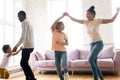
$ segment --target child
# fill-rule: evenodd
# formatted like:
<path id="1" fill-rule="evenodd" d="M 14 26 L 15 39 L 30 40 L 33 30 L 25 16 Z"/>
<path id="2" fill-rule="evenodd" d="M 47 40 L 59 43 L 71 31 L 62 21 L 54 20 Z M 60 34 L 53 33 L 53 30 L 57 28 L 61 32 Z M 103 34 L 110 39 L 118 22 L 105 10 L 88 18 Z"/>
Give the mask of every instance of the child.
<path id="1" fill-rule="evenodd" d="M 52 34 L 52 50 L 54 50 L 55 54 L 55 63 L 57 70 L 57 72 L 59 76 L 60 80 L 69 80 L 68 68 L 67 63 L 67 54 L 66 50 L 65 45 L 68 45 L 68 41 L 67 36 L 64 32 L 61 32 L 64 30 L 64 26 L 63 22 L 59 22 L 60 19 L 64 17 L 64 13 L 62 16 L 57 19 L 54 23 L 51 28 L 53 36 Z M 61 70 L 61 60 L 62 62 L 62 66 L 64 69 L 64 78 Z"/>
<path id="2" fill-rule="evenodd" d="M 0 74 L 1 78 L 9 78 L 9 71 L 8 73 L 7 69 L 4 68 L 7 68 L 9 61 L 11 55 L 14 55 L 20 52 L 21 49 L 16 52 L 12 53 L 12 51 L 10 45 L 6 44 L 5 46 L 4 44 L 2 49 L 4 53 L 3 57 L 2 62 L 0 65 Z"/>
<path id="3" fill-rule="evenodd" d="M 90 54 L 91 54 L 89 58 L 89 62 L 93 73 L 94 79 L 94 80 L 98 80 L 98 76 L 100 79 L 100 80 L 104 80 L 104 78 L 100 69 L 97 64 L 97 57 L 100 52 L 103 48 L 104 44 L 103 46 L 103 41 L 101 37 L 99 32 L 99 28 L 100 24 L 105 24 L 113 22 L 116 18 L 120 10 L 120 8 L 117 8 L 116 14 L 111 18 L 109 19 L 95 19 L 95 17 L 96 13 L 94 9 L 96 7 L 92 6 L 87 10 L 86 16 L 88 20 L 82 20 L 76 19 L 71 16 L 67 13 L 65 15 L 69 17 L 72 21 L 78 22 L 78 23 L 86 25 L 88 34 L 89 35 L 91 40 L 90 47 L 91 47 L 90 50 Z"/>

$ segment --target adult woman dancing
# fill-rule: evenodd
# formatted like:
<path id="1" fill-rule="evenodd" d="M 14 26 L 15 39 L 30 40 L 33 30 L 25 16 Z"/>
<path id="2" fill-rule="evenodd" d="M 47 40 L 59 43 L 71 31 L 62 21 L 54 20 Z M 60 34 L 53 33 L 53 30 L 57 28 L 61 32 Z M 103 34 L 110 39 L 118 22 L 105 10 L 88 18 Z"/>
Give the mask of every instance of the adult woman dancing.
<path id="1" fill-rule="evenodd" d="M 67 16 L 73 21 L 77 22 L 81 24 L 85 24 L 87 28 L 87 32 L 89 35 L 91 39 L 91 42 L 90 47 L 91 45 L 90 52 L 91 54 L 89 58 L 89 62 L 92 69 L 93 74 L 94 76 L 94 80 L 98 80 L 98 77 L 100 77 L 100 80 L 104 80 L 102 73 L 97 64 L 97 57 L 100 52 L 103 48 L 104 44 L 103 46 L 103 42 L 99 33 L 99 28 L 100 24 L 105 24 L 113 22 L 116 18 L 120 10 L 120 8 L 117 8 L 117 11 L 115 15 L 110 19 L 94 19 L 96 14 L 95 10 L 93 9 L 96 7 L 92 6 L 87 10 L 87 12 L 86 16 L 88 20 L 82 20 L 76 19 L 71 16 L 67 13 L 65 15 Z"/>

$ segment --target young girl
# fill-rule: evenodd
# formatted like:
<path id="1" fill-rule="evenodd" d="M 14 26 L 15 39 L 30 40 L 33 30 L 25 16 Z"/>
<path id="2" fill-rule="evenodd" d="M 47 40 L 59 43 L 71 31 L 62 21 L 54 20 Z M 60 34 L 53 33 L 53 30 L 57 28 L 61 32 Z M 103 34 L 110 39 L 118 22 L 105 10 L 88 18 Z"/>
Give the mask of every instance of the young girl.
<path id="1" fill-rule="evenodd" d="M 57 72 L 59 76 L 60 80 L 69 80 L 68 68 L 67 63 L 67 54 L 66 50 L 65 45 L 68 45 L 68 41 L 67 36 L 64 32 L 61 32 L 64 30 L 64 26 L 63 22 L 59 22 L 60 19 L 64 17 L 64 13 L 62 16 L 57 19 L 54 23 L 51 28 L 52 32 L 52 50 L 54 50 L 55 54 L 55 63 L 57 70 Z M 61 60 L 62 62 L 62 66 L 64 69 L 64 78 L 63 76 L 61 68 Z"/>
<path id="2" fill-rule="evenodd" d="M 100 52 L 103 48 L 103 42 L 99 33 L 99 28 L 100 24 L 105 24 L 113 22 L 116 18 L 120 10 L 120 8 L 117 8 L 117 11 L 115 15 L 110 19 L 94 19 L 96 14 L 95 10 L 93 9 L 96 7 L 92 6 L 87 10 L 87 12 L 86 16 L 88 20 L 79 20 L 72 17 L 67 13 L 65 15 L 67 16 L 73 21 L 77 22 L 81 24 L 85 24 L 87 28 L 87 32 L 89 35 L 91 39 L 91 42 L 90 47 L 91 45 L 90 52 L 91 54 L 89 58 L 89 62 L 91 66 L 94 77 L 94 80 L 98 80 L 98 77 L 100 77 L 100 80 L 104 80 L 103 76 L 100 69 L 99 68 L 97 64 L 97 57 Z"/>

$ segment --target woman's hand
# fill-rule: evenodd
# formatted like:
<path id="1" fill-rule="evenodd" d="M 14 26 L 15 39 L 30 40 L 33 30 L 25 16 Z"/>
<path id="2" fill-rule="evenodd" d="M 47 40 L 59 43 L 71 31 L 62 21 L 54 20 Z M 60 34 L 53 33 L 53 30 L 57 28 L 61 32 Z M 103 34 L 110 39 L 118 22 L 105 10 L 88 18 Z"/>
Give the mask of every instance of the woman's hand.
<path id="1" fill-rule="evenodd" d="M 120 7 L 117 7 L 117 12 L 120 12 Z"/>
<path id="2" fill-rule="evenodd" d="M 63 14 L 64 16 L 68 16 L 70 15 L 66 12 L 64 12 Z"/>

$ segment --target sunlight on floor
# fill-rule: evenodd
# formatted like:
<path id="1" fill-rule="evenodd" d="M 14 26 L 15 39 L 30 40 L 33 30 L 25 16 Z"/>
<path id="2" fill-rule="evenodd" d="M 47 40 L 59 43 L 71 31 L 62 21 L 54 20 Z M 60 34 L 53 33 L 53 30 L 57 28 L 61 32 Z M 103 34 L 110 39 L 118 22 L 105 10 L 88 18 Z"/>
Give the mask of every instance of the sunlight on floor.
<path id="1" fill-rule="evenodd" d="M 91 73 L 76 73 L 73 75 L 70 74 L 70 80 L 93 80 L 93 77 Z M 38 80 L 59 80 L 59 79 L 56 73 L 46 73 L 42 74 L 39 73 L 35 74 L 35 76 L 37 79 Z M 103 74 L 105 79 L 103 80 L 120 80 L 120 75 L 119 75 L 116 73 L 105 73 Z M 5 80 L 25 80 L 25 76 L 24 75 L 22 76 L 15 77 L 8 79 Z M 4 80 L 5 79 L 0 79 L 0 80 Z"/>

